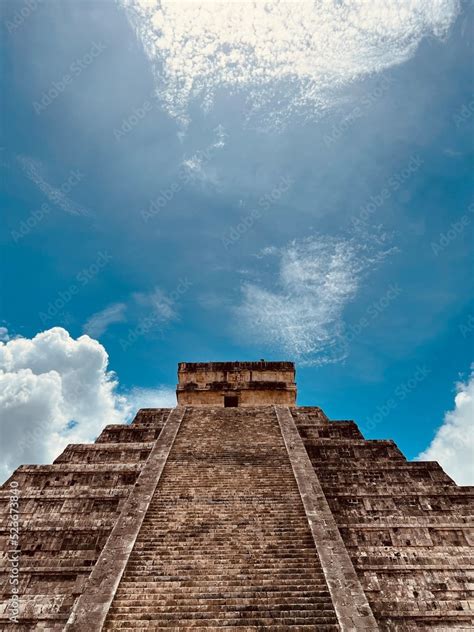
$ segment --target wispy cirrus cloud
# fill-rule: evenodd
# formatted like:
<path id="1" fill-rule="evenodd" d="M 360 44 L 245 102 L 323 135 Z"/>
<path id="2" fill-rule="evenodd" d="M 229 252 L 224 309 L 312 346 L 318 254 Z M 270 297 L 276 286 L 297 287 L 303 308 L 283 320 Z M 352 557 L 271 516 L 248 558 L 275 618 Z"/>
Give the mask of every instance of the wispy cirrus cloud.
<path id="1" fill-rule="evenodd" d="M 250 113 L 269 108 L 269 116 L 277 125 L 295 110 L 304 110 L 310 115 L 319 115 L 340 98 L 342 89 L 354 81 L 402 63 L 412 56 L 423 38 L 429 36 L 443 37 L 459 12 L 459 0 L 413 0 L 409 3 L 402 3 L 397 0 L 379 0 L 375 3 L 359 0 L 347 3 L 336 0 L 320 1 L 231 2 L 227 0 L 182 2 L 170 0 L 119 0 L 126 11 L 154 67 L 161 97 L 168 112 L 184 121 L 188 119 L 187 105 L 194 99 L 199 99 L 204 108 L 210 108 L 218 90 L 235 91 L 245 89 Z"/>
<path id="2" fill-rule="evenodd" d="M 147 318 L 151 317 L 155 326 L 160 327 L 178 318 L 175 294 L 168 294 L 158 286 L 153 289 L 148 292 L 135 292 L 131 294 L 127 301 L 111 303 L 101 310 L 91 315 L 83 326 L 83 332 L 94 338 L 98 338 L 106 332 L 110 325 L 125 322 L 138 323 Z"/>
<path id="3" fill-rule="evenodd" d="M 40 162 L 28 156 L 17 156 L 17 159 L 22 169 L 26 175 L 43 193 L 49 201 L 55 204 L 64 211 L 73 215 L 86 215 L 90 213 L 82 206 L 71 199 L 67 194 L 83 179 L 84 174 L 77 170 L 70 172 L 66 180 L 58 187 L 53 185 L 45 179 L 43 173 L 44 167 Z"/>
<path id="4" fill-rule="evenodd" d="M 226 146 L 227 135 L 222 125 L 218 125 L 214 130 L 215 140 L 202 150 L 197 150 L 190 156 L 183 159 L 181 165 L 190 180 L 196 180 L 204 184 L 218 185 L 215 171 L 210 164 L 211 160 L 215 155 L 217 151 Z"/>
<path id="5" fill-rule="evenodd" d="M 282 249 L 269 248 L 266 253 L 275 254 L 280 258 L 276 282 L 271 289 L 250 282 L 243 286 L 242 302 L 236 309 L 236 317 L 246 333 L 258 344 L 288 354 L 302 365 L 318 365 L 342 361 L 348 354 L 344 333 L 344 309 L 356 296 L 364 278 L 390 251 L 386 251 L 371 255 L 354 241 L 326 236 L 318 236 L 300 240 L 294 240 Z"/>
<path id="6" fill-rule="evenodd" d="M 164 323 L 176 319 L 177 315 L 175 304 L 175 300 L 169 295 L 159 288 L 156 288 L 152 291 L 147 293 L 145 292 L 138 292 L 133 294 L 132 297 L 138 307 L 147 312 L 152 312 L 158 322 Z"/>
<path id="7" fill-rule="evenodd" d="M 119 343 L 123 351 L 127 350 L 138 340 L 145 336 L 149 339 L 159 337 L 164 338 L 165 332 L 172 323 L 180 320 L 180 300 L 193 285 L 188 278 L 184 277 L 179 279 L 174 289 L 169 293 L 156 286 L 149 291 L 134 292 L 123 302 L 112 303 L 90 317 L 82 329 L 87 333 L 99 336 L 104 333 L 111 324 L 126 322 L 127 326 L 119 330 Z"/>
<path id="8" fill-rule="evenodd" d="M 123 322 L 126 320 L 125 314 L 126 308 L 126 303 L 115 303 L 108 306 L 102 310 L 92 315 L 86 322 L 83 327 L 83 331 L 94 338 L 100 337 L 108 328 L 112 323 Z"/>

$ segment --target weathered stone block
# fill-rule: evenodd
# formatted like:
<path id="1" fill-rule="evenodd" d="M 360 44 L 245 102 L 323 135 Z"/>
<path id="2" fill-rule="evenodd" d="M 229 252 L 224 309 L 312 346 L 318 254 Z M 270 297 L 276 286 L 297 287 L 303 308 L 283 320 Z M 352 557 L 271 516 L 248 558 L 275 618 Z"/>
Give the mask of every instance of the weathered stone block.
<path id="1" fill-rule="evenodd" d="M 256 631 L 380 629 L 394 631 L 474 629 L 473 487 L 458 487 L 436 463 L 409 463 L 392 441 L 366 441 L 353 421 L 330 421 L 319 407 L 295 407 L 294 365 L 261 361 L 257 363 L 181 363 L 179 370 L 178 401 L 188 406 L 173 413 L 168 409 L 141 409 L 132 424 L 106 426 L 94 445 L 69 445 L 51 466 L 21 466 L 0 490 L 0 629 L 5 630 L 99 630 L 103 623 L 80 624 L 78 604 L 99 604 L 106 629 L 190 629 Z M 11 575 L 9 498 L 11 482 L 18 483 L 20 510 L 19 624 L 10 621 Z M 238 397 L 229 403 L 238 407 L 225 408 L 225 397 Z M 172 419 L 176 438 L 170 441 Z"/>

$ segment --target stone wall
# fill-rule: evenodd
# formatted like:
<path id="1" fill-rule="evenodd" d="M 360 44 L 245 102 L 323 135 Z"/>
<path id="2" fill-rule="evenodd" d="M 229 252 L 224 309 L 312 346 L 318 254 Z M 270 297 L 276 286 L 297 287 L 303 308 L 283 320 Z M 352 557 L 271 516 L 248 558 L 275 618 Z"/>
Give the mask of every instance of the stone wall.
<path id="1" fill-rule="evenodd" d="M 329 422 L 320 408 L 292 408 L 296 423 L 370 604 L 382 630 L 454 629 L 459 630 L 474 630 L 474 550 L 473 509 L 474 487 L 458 487 L 436 462 L 408 462 L 392 440 L 364 440 L 354 421 Z"/>
<path id="2" fill-rule="evenodd" d="M 104 629 L 149 630 L 305 630 L 334 631 L 338 629 L 336 615 L 281 435 L 273 407 L 252 408 L 188 408 L 151 503 L 108 614 Z"/>
<path id="3" fill-rule="evenodd" d="M 279 404 L 289 406 L 294 406 L 296 402 L 295 368 L 293 363 L 287 362 L 261 362 L 221 362 L 199 363 L 180 363 L 178 369 L 177 399 L 179 405 L 206 406 L 224 406 L 224 397 L 229 396 L 238 396 L 238 407 Z"/>
<path id="4" fill-rule="evenodd" d="M 277 404 L 285 406 L 290 406 L 294 405 L 294 393 L 282 387 L 277 382 L 273 389 L 259 388 L 255 390 L 250 389 L 234 389 L 231 383 L 221 383 L 223 390 L 185 390 L 179 391 L 178 398 L 179 404 L 183 406 L 212 407 L 224 407 L 224 397 L 237 395 L 239 399 L 238 407 L 243 407 L 266 406 Z"/>
<path id="5" fill-rule="evenodd" d="M 408 462 L 392 441 L 366 441 L 353 421 L 329 421 L 318 407 L 294 407 L 290 410 L 363 589 L 381 630 L 474 630 L 472 499 L 474 488 L 458 487 L 436 463 Z M 20 466 L 0 490 L 0 538 L 3 545 L 0 572 L 0 630 L 62 630 L 121 512 L 170 412 L 164 409 L 141 410 L 130 426 L 107 426 L 93 445 L 69 445 L 52 465 Z M 177 436 L 177 452 L 172 452 L 167 476 L 170 486 L 161 501 L 158 493 L 154 507 L 163 506 L 163 517 L 149 519 L 166 539 L 170 561 L 183 534 L 174 537 L 185 523 L 209 506 L 194 483 L 206 471 L 229 465 L 230 478 L 220 477 L 221 487 L 208 501 L 214 521 L 237 536 L 246 520 L 241 510 L 229 510 L 232 486 L 240 484 L 239 498 L 258 499 L 266 506 L 265 494 L 272 493 L 277 499 L 279 483 L 283 494 L 295 487 L 277 440 L 278 423 L 272 406 L 225 410 L 218 408 L 191 408 Z M 20 623 L 9 623 L 8 608 L 11 593 L 8 537 L 10 526 L 8 512 L 10 482 L 18 483 L 20 530 Z M 282 544 L 263 533 L 262 545 L 267 545 L 265 559 L 269 561 L 265 579 L 259 575 L 250 601 L 255 607 L 258 590 L 269 593 L 278 585 L 271 569 L 283 568 Z M 202 548 L 203 565 L 222 569 L 220 583 L 226 583 L 226 564 L 238 564 L 230 549 L 221 548 L 221 559 L 212 558 L 218 540 Z M 293 499 L 280 502 L 277 517 L 283 530 L 286 512 L 288 529 L 302 519 Z M 218 604 L 229 614 L 244 611 L 247 602 L 234 599 Z M 181 502 L 184 512 L 176 515 L 176 526 L 166 527 L 166 518 Z M 208 527 L 198 522 L 185 537 L 199 539 Z M 306 547 L 308 529 L 301 524 L 293 534 L 301 534 Z M 259 460 L 264 471 L 244 469 Z M 298 623 L 301 629 L 304 608 L 299 608 Z M 258 629 L 258 624 L 247 621 L 247 629 Z M 265 623 L 267 629 L 279 629 L 276 623 Z M 297 550 L 299 535 L 293 535 L 292 543 Z M 181 600 L 179 588 L 172 598 Z M 305 603 L 303 596 L 292 605 Z M 243 573 L 242 590 L 247 581 Z M 276 562 L 272 566 L 270 551 Z"/>
<path id="6" fill-rule="evenodd" d="M 0 538 L 2 553 L 0 571 L 0 629 L 21 632 L 25 630 L 62 630 L 77 597 L 82 592 L 84 585 L 115 523 L 144 463 L 160 432 L 169 410 L 157 409 L 151 411 L 140 411 L 131 426 L 115 425 L 106 426 L 94 445 L 69 445 L 52 465 L 25 465 L 18 468 L 0 489 Z M 18 485 L 19 509 L 19 532 L 20 556 L 18 577 L 19 581 L 20 609 L 19 624 L 9 621 L 11 590 L 11 547 L 8 541 L 10 520 L 9 511 L 9 499 L 12 482 Z"/>

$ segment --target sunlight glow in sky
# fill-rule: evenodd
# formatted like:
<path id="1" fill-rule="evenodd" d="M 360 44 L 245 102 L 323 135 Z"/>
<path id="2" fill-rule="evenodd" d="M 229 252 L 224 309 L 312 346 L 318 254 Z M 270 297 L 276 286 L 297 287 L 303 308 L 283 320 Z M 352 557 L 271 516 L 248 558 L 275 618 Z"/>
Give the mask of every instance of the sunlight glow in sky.
<path id="1" fill-rule="evenodd" d="M 211 107 L 216 92 L 249 89 L 247 96 L 249 114 L 271 104 L 273 123 L 279 123 L 294 111 L 301 111 L 310 116 L 317 116 L 343 97 L 341 88 L 364 76 L 377 73 L 405 61 L 412 55 L 423 38 L 429 36 L 443 37 L 459 12 L 458 0 L 413 0 L 407 3 L 396 0 L 379 0 L 374 3 L 361 0 L 348 3 L 331 0 L 296 2 L 279 1 L 267 2 L 188 2 L 164 0 L 120 0 L 143 43 L 144 49 L 154 65 L 159 93 L 170 113 L 187 121 L 187 106 L 196 97 L 206 109 Z M 291 94 L 283 88 L 282 81 L 292 86 Z"/>

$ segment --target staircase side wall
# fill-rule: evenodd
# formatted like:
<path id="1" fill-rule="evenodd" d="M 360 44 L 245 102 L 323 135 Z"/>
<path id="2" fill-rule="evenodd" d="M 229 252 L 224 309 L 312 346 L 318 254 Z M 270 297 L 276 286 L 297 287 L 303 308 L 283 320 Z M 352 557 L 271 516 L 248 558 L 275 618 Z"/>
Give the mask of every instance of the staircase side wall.
<path id="1" fill-rule="evenodd" d="M 381 630 L 414 630 L 419 629 L 458 630 L 474 628 L 474 572 L 473 487 L 458 487 L 436 462 L 408 462 L 393 441 L 365 440 L 353 421 L 329 422 L 322 418 L 318 409 L 294 408 L 292 413 L 352 561 Z"/>

